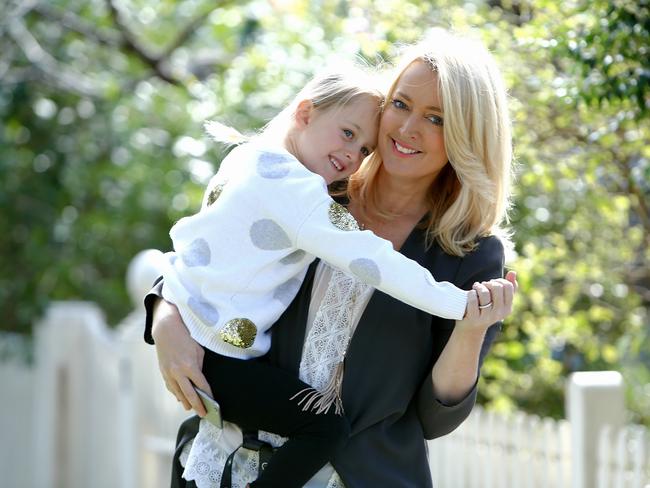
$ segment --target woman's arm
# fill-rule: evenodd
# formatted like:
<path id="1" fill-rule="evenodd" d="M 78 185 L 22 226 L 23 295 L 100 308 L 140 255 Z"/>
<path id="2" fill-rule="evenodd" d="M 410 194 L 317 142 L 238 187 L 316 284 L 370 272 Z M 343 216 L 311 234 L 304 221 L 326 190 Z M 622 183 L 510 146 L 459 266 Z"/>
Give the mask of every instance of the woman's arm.
<path id="1" fill-rule="evenodd" d="M 186 410 L 193 409 L 202 417 L 206 414 L 204 406 L 192 386 L 193 384 L 212 395 L 210 387 L 202 372 L 204 350 L 189 334 L 176 307 L 158 296 L 155 292 L 147 296 L 147 324 L 151 323 L 151 341 L 155 344 L 159 367 L 167 389 L 181 402 Z M 145 339 L 148 335 L 148 326 L 145 330 Z"/>
<path id="2" fill-rule="evenodd" d="M 455 324 L 448 321 L 449 326 L 434 325 L 438 331 L 435 347 L 438 352 L 434 354 L 434 364 L 430 374 L 423 383 L 415 399 L 419 418 L 426 438 L 431 439 L 445 435 L 452 431 L 465 420 L 470 413 L 475 403 L 480 365 L 500 327 L 500 321 L 497 317 L 507 315 L 509 305 L 504 297 L 504 306 L 499 306 L 500 310 L 482 309 L 487 311 L 483 316 L 474 308 L 472 316 Z M 462 259 L 454 281 L 460 287 L 474 288 L 474 283 L 501 278 L 503 271 L 504 250 L 502 244 L 497 237 L 489 237 L 481 240 L 479 247 Z M 512 273 L 508 282 L 512 288 L 513 296 L 516 289 L 516 276 Z M 481 303 L 488 301 L 485 295 L 487 288 L 478 287 L 482 296 Z"/>
<path id="3" fill-rule="evenodd" d="M 512 303 L 517 284 L 515 272 L 511 271 L 507 274 L 506 279 L 496 279 L 486 282 L 475 284 L 473 288 L 477 291 L 479 298 L 479 303 L 475 295 L 470 295 L 468 305 L 468 314 L 463 320 L 457 321 L 448 341 L 432 370 L 433 391 L 436 398 L 446 404 L 454 404 L 460 401 L 470 393 L 477 381 L 482 348 L 485 341 L 486 332 L 491 325 L 502 320 L 509 315 L 512 309 Z M 488 308 L 479 309 L 477 304 L 487 304 L 491 301 L 493 305 Z"/>

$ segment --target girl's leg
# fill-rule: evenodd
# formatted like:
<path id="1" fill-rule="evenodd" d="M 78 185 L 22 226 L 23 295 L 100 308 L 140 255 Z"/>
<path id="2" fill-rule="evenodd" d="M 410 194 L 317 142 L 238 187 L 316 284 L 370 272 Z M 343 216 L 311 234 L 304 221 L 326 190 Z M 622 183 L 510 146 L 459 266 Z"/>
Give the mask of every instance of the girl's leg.
<path id="1" fill-rule="evenodd" d="M 274 455 L 259 479 L 251 484 L 251 488 L 301 487 L 344 445 L 349 435 L 349 426 L 344 416 L 336 415 L 332 406 L 327 413 L 317 414 L 312 411 L 303 411 L 297 400 L 290 400 L 297 392 L 310 387 L 290 373 L 257 360 L 240 360 L 222 356 L 206 350 L 203 367 L 203 371 L 211 387 L 216 400 L 220 403 L 224 419 L 235 423 L 245 429 L 264 430 L 290 438 Z"/>

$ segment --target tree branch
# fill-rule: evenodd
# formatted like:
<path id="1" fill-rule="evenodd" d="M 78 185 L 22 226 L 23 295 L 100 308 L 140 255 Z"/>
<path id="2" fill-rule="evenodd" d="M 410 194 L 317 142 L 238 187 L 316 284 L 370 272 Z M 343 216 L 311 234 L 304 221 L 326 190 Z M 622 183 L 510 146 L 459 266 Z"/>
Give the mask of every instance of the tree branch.
<path id="1" fill-rule="evenodd" d="M 64 12 L 57 8 L 52 7 L 46 4 L 40 4 L 35 7 L 34 11 L 49 20 L 57 22 L 72 31 L 82 35 L 85 37 L 93 40 L 99 44 L 114 47 L 119 46 L 121 39 L 118 34 L 111 32 L 103 32 L 98 30 L 96 26 L 89 23 L 71 12 Z"/>
<path id="2" fill-rule="evenodd" d="M 46 75 L 55 82 L 58 87 L 86 96 L 97 98 L 102 96 L 102 91 L 96 87 L 98 84 L 82 74 L 77 72 L 73 72 L 61 66 L 55 58 L 42 48 L 38 42 L 32 35 L 20 19 L 14 19 L 8 29 L 9 34 L 23 53 L 33 66 Z"/>
<path id="3" fill-rule="evenodd" d="M 209 16 L 212 12 L 221 6 L 220 3 L 215 3 L 207 8 L 195 16 L 181 32 L 177 37 L 164 51 L 161 57 L 167 58 L 177 49 L 185 43 L 198 28 Z"/>
<path id="4" fill-rule="evenodd" d="M 106 0 L 107 5 L 111 16 L 120 33 L 122 47 L 128 52 L 133 54 L 144 62 L 144 64 L 149 66 L 158 77 L 170 84 L 177 86 L 183 86 L 183 83 L 166 70 L 163 65 L 167 58 L 160 57 L 156 57 L 148 52 L 145 47 L 140 45 L 135 36 L 128 27 L 122 20 L 120 13 L 112 0 Z"/>

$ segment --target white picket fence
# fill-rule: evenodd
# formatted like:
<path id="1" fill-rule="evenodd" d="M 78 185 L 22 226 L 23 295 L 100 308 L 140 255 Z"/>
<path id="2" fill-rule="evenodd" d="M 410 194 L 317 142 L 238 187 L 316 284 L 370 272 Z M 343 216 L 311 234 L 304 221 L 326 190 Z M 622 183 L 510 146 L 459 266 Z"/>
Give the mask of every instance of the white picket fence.
<path id="1" fill-rule="evenodd" d="M 154 349 L 142 341 L 143 312 L 140 299 L 156 275 L 158 254 L 148 251 L 136 256 L 128 274 L 128 287 L 139 308 L 114 329 L 108 329 L 101 311 L 93 304 L 81 302 L 53 303 L 36 328 L 35 366 L 28 366 L 14 362 L 0 363 L 0 388 L 3 400 L 0 404 L 0 470 L 3 486 L 22 488 L 124 488 L 168 486 L 171 460 L 177 427 L 188 415 L 165 389 L 158 371 Z M 522 413 L 506 417 L 476 407 L 471 415 L 453 434 L 428 442 L 430 463 L 435 486 L 443 488 L 549 488 L 650 488 L 650 434 L 647 429 L 623 425 L 624 416 L 622 379 L 617 372 L 576 373 L 568 381 L 567 420 L 544 419 Z"/>

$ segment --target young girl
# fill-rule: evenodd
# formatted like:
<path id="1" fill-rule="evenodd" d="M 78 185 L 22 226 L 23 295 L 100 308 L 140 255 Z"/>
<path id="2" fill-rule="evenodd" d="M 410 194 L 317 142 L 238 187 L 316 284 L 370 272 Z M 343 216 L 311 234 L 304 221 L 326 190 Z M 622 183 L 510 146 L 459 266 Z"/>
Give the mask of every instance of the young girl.
<path id="1" fill-rule="evenodd" d="M 429 271 L 395 251 L 390 243 L 361 228 L 343 206 L 331 200 L 326 185 L 351 175 L 376 146 L 378 118 L 383 97 L 358 73 L 349 72 L 315 77 L 297 96 L 294 101 L 274 119 L 260 135 L 230 152 L 207 189 L 200 213 L 182 219 L 170 230 L 175 252 L 168 254 L 168 265 L 164 272 L 163 298 L 176 305 L 192 336 L 205 348 L 204 371 L 219 371 L 207 378 L 225 419 L 250 429 L 261 429 L 289 437 L 251 487 L 302 486 L 346 441 L 349 430 L 345 417 L 341 415 L 340 373 L 333 376 L 331 383 L 318 391 L 288 373 L 256 360 L 269 351 L 270 329 L 296 295 L 309 265 L 316 257 L 382 291 L 434 315 L 459 320 L 465 315 L 469 293 L 446 282 L 436 282 Z M 337 359 L 341 369 L 346 350 Z"/>

